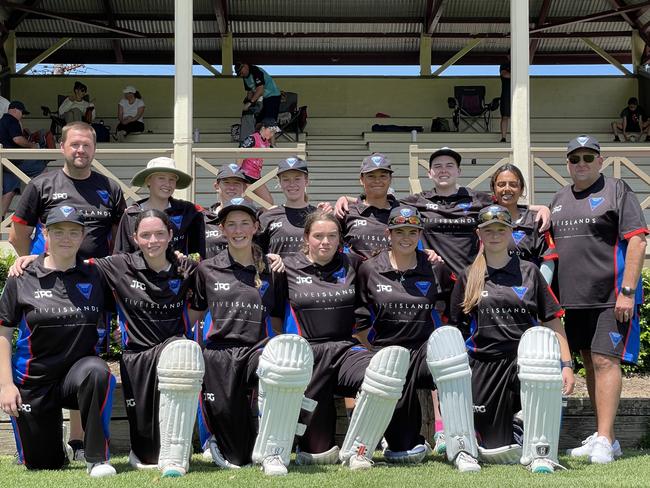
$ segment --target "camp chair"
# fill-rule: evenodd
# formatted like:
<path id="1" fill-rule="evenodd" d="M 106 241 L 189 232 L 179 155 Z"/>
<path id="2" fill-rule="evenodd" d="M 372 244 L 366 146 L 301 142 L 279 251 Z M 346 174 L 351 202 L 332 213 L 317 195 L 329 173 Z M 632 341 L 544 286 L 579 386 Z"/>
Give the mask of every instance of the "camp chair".
<path id="1" fill-rule="evenodd" d="M 53 112 L 48 106 L 40 106 L 43 116 L 51 118 L 50 132 L 55 135 L 58 139 L 61 133 L 61 129 L 66 123 L 64 118 L 58 114 L 58 110 L 61 105 L 67 97 L 67 95 L 58 95 L 56 108 Z M 84 101 L 89 101 L 89 96 L 88 94 L 84 96 Z"/>
<path id="2" fill-rule="evenodd" d="M 307 106 L 301 106 L 292 114 L 291 119 L 284 123 L 279 123 L 279 126 L 282 132 L 277 137 L 283 137 L 292 142 L 298 142 L 299 138 L 299 134 L 303 132 L 307 124 Z M 291 136 L 295 133 L 295 139 Z"/>
<path id="3" fill-rule="evenodd" d="M 448 107 L 453 110 L 452 119 L 457 132 L 464 132 L 470 128 L 476 132 L 490 132 L 491 112 L 499 107 L 499 98 L 495 98 L 491 103 L 485 103 L 485 96 L 486 90 L 485 86 L 454 86 L 454 97 L 448 97 Z M 465 124 L 461 131 L 461 122 Z"/>

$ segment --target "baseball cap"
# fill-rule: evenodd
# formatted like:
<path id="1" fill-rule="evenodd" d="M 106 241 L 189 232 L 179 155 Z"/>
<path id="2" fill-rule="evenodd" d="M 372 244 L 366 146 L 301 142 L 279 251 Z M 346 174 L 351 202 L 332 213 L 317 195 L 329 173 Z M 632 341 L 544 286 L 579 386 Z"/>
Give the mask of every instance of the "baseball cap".
<path id="1" fill-rule="evenodd" d="M 510 212 L 505 207 L 498 205 L 491 205 L 480 210 L 478 216 L 478 229 L 494 223 L 499 223 L 512 228 L 513 227 L 512 218 Z"/>
<path id="2" fill-rule="evenodd" d="M 306 174 L 308 174 L 307 162 L 300 158 L 296 156 L 297 157 L 290 157 L 280 161 L 278 165 L 277 175 L 278 175 L 284 172 L 292 170 L 300 171 Z"/>
<path id="3" fill-rule="evenodd" d="M 267 128 L 272 130 L 277 133 L 281 131 L 275 119 L 267 118 L 268 119 L 264 119 L 261 123 L 261 128 Z"/>
<path id="4" fill-rule="evenodd" d="M 238 76 L 240 74 L 243 67 L 245 63 L 241 62 L 237 62 L 235 65 L 235 71 Z"/>
<path id="5" fill-rule="evenodd" d="M 405 227 L 412 227 L 420 229 L 423 229 L 423 225 L 421 216 L 418 210 L 409 206 L 399 206 L 392 209 L 389 215 L 388 225 L 388 229 L 393 229 Z"/>
<path id="6" fill-rule="evenodd" d="M 123 90 L 123 92 L 124 94 L 131 93 L 135 94 L 137 91 L 135 87 L 130 85 L 127 85 Z"/>
<path id="7" fill-rule="evenodd" d="M 48 214 L 46 221 L 46 228 L 54 224 L 65 222 L 74 223 L 83 226 L 85 226 L 84 218 L 75 208 L 71 206 L 64 205 L 53 208 Z"/>
<path id="8" fill-rule="evenodd" d="M 31 114 L 30 113 L 26 108 L 23 102 L 15 100 L 11 101 L 8 107 L 8 109 L 15 109 L 19 110 L 25 115 Z"/>
<path id="9" fill-rule="evenodd" d="M 462 157 L 459 153 L 448 147 L 442 147 L 436 151 L 430 156 L 429 163 L 430 168 L 434 159 L 440 156 L 449 156 L 453 158 L 456 162 L 459 167 L 461 163 Z"/>
<path id="10" fill-rule="evenodd" d="M 393 173 L 391 166 L 391 161 L 384 155 L 380 153 L 373 153 L 363 159 L 360 170 L 360 174 L 363 174 L 382 169 Z"/>
<path id="11" fill-rule="evenodd" d="M 573 152 L 578 149 L 584 148 L 593 150 L 600 154 L 600 145 L 597 139 L 591 136 L 587 135 L 580 135 L 570 141 L 567 147 L 567 156 Z"/>
<path id="12" fill-rule="evenodd" d="M 244 182 L 248 182 L 247 178 L 241 170 L 240 166 L 234 163 L 230 163 L 222 166 L 218 172 L 216 179 L 219 181 L 228 178 L 235 178 L 243 180 Z"/>
<path id="13" fill-rule="evenodd" d="M 254 221 L 258 221 L 258 209 L 251 203 L 244 198 L 240 197 L 232 199 L 228 201 L 223 205 L 219 211 L 217 219 L 217 223 L 222 223 L 230 212 L 238 210 L 243 211 L 247 213 L 253 217 Z"/>

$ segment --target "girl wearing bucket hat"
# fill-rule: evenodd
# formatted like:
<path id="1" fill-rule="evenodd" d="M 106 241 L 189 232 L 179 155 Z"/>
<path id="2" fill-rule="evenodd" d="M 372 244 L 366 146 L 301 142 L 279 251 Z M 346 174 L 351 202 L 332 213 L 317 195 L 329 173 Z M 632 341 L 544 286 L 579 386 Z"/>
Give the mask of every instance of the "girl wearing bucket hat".
<path id="1" fill-rule="evenodd" d="M 133 238 L 135 221 L 140 212 L 149 209 L 157 209 L 166 213 L 173 225 L 173 238 L 170 244 L 171 248 L 186 255 L 196 253 L 205 256 L 205 229 L 202 208 L 194 203 L 172 198 L 174 190 L 187 188 L 192 183 L 192 177 L 186 173 L 176 168 L 174 160 L 167 157 L 158 157 L 149 161 L 146 168 L 139 171 L 130 181 L 133 186 L 147 186 L 149 190 L 149 196 L 133 204 L 126 209 L 119 224 L 115 243 L 114 252 L 133 252 L 138 248 Z"/>

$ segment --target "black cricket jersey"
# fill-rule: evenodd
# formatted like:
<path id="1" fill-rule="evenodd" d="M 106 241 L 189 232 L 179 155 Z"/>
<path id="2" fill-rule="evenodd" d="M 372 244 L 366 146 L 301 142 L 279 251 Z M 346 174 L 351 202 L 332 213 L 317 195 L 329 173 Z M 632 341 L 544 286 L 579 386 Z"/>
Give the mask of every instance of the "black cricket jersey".
<path id="1" fill-rule="evenodd" d="M 83 357 L 95 355 L 95 347 L 98 341 L 98 330 L 105 330 L 111 319 L 107 315 L 113 308 L 110 292 L 95 269 L 79 260 L 74 268 L 61 272 L 44 267 L 44 255 L 41 255 L 24 270 L 23 276 L 8 278 L 0 300 L 0 325 L 7 327 L 18 327 L 18 336 L 12 360 L 13 379 L 16 385 L 28 385 L 45 384 L 57 381 L 64 376 L 76 361 Z"/>
<path id="2" fill-rule="evenodd" d="M 390 211 L 400 204 L 393 195 L 388 195 L 389 208 L 379 208 L 366 204 L 363 200 L 363 195 L 358 198 L 358 202 L 349 206 L 349 211 L 342 220 L 344 251 L 351 251 L 367 259 L 379 251 L 390 247 L 387 231 L 387 227 Z"/>
<path id="3" fill-rule="evenodd" d="M 535 220 L 537 212 L 531 210 L 526 207 L 519 207 L 520 216 L 518 220 L 514 222 L 515 227 L 512 232 L 512 240 L 509 245 L 508 251 L 511 256 L 515 255 L 524 260 L 533 262 L 539 267 L 544 261 L 553 260 L 557 260 L 557 254 L 552 236 L 549 230 L 540 233 L 538 224 Z"/>
<path id="4" fill-rule="evenodd" d="M 460 328 L 465 338 L 469 354 L 479 359 L 488 359 L 515 355 L 521 335 L 529 328 L 562 316 L 563 312 L 557 300 L 537 266 L 531 262 L 522 260 L 515 256 L 502 268 L 488 268 L 485 278 L 485 285 L 478 305 L 467 315 L 463 312 L 461 303 L 464 299 L 468 268 L 459 277 L 452 292 L 451 303 L 450 323 Z"/>
<path id="5" fill-rule="evenodd" d="M 205 258 L 205 236 L 203 214 L 203 208 L 191 202 L 170 198 L 168 207 L 165 211 L 172 224 L 173 237 L 170 246 L 173 250 L 178 251 L 186 255 L 197 253 Z M 144 210 L 142 206 L 148 199 L 143 199 L 128 207 L 125 211 L 120 221 L 115 242 L 114 252 L 132 253 L 139 250 L 134 240 L 135 222 L 139 214 Z"/>
<path id="6" fill-rule="evenodd" d="M 226 248 L 228 243 L 227 239 L 223 235 L 218 220 L 218 211 L 221 204 L 217 203 L 208 209 L 204 209 L 203 214 L 204 218 L 205 240 L 205 245 L 206 249 L 205 258 L 208 259 L 214 257 Z"/>
<path id="7" fill-rule="evenodd" d="M 591 187 L 579 192 L 574 191 L 572 186 L 567 186 L 558 191 L 551 202 L 552 222 L 552 231 L 558 253 L 558 281 L 562 306 L 566 308 L 602 308 L 614 306 L 623 277 L 628 239 L 636 235 L 646 236 L 648 230 L 640 205 L 634 193 L 623 180 L 602 176 Z M 643 289 L 640 283 L 637 290 Z"/>
<path id="8" fill-rule="evenodd" d="M 270 209 L 259 216 L 260 226 L 260 232 L 257 240 L 265 253 L 271 253 L 278 254 L 283 258 L 299 251 L 303 243 L 304 227 L 306 217 L 311 213 L 317 209 L 312 204 L 300 209 L 286 207 L 282 205 Z"/>
<path id="9" fill-rule="evenodd" d="M 455 194 L 448 196 L 436 195 L 435 190 L 408 196 L 400 201 L 405 204 L 417 208 L 425 221 L 422 236 L 424 248 L 432 249 L 443 258 L 445 262 L 457 277 L 464 268 L 472 263 L 478 252 L 479 242 L 476 233 L 478 212 L 483 208 L 494 203 L 492 194 L 476 191 L 469 188 L 461 187 Z"/>
<path id="10" fill-rule="evenodd" d="M 352 340 L 352 335 L 356 327 L 357 318 L 355 312 L 359 305 L 356 291 L 357 269 L 362 259 L 356 255 L 337 252 L 329 263 L 323 266 L 311 262 L 302 251 L 285 259 L 287 292 L 285 310 L 284 332 L 297 334 L 312 342 L 323 342 L 345 340 Z"/>
<path id="11" fill-rule="evenodd" d="M 412 269 L 398 272 L 391 264 L 388 249 L 360 264 L 358 280 L 360 300 L 369 312 L 367 317 L 359 321 L 359 329 L 371 328 L 368 337 L 373 344 L 379 346 L 399 345 L 407 347 L 418 347 L 427 340 L 434 329 L 446 322 L 446 305 L 454 284 L 449 270 L 444 264 L 429 264 L 426 254 L 417 250 L 417 265 Z"/>
<path id="12" fill-rule="evenodd" d="M 62 169 L 46 172 L 33 179 L 25 188 L 12 219 L 12 221 L 36 228 L 30 251 L 33 254 L 39 254 L 45 251 L 45 241 L 41 231 L 44 226 L 50 209 L 64 205 L 75 207 L 84 217 L 86 228 L 86 234 L 78 254 L 80 258 L 103 257 L 110 253 L 111 243 L 115 236 L 112 236 L 112 226 L 118 224 L 126 206 L 121 189 L 117 183 L 107 177 L 93 171 L 88 179 L 76 180 L 66 175 Z"/>
<path id="13" fill-rule="evenodd" d="M 123 253 L 88 261 L 99 270 L 113 292 L 117 306 L 118 321 L 122 338 L 122 349 L 130 351 L 143 351 L 161 343 L 170 337 L 184 335 L 191 339 L 192 333 L 188 315 L 188 290 L 193 282 L 191 278 L 184 279 L 178 271 L 176 262 L 172 262 L 170 269 L 157 273 L 149 268 L 141 251 L 128 254 Z"/>
<path id="14" fill-rule="evenodd" d="M 202 311 L 207 310 L 204 321 L 203 332 L 203 343 L 209 348 L 223 346 L 251 346 L 272 335 L 271 317 L 282 318 L 284 301 L 281 287 L 276 283 L 278 276 L 270 271 L 267 263 L 265 270 L 259 274 L 261 285 L 258 289 L 255 284 L 256 270 L 254 266 L 244 266 L 234 260 L 227 249 L 214 257 L 201 262 L 196 270 L 193 296 L 191 306 L 195 310 Z"/>

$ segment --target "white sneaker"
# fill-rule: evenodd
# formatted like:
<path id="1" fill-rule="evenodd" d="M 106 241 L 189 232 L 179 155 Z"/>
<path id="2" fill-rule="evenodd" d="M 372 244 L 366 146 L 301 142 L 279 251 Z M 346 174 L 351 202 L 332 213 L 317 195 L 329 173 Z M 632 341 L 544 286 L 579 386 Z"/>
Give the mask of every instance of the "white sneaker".
<path id="1" fill-rule="evenodd" d="M 288 472 L 287 468 L 279 455 L 274 455 L 270 456 L 267 456 L 262 462 L 261 468 L 265 475 L 270 476 L 286 476 Z"/>
<path id="2" fill-rule="evenodd" d="M 131 449 L 128 456 L 128 461 L 131 466 L 136 469 L 141 470 L 149 470 L 158 469 L 157 464 L 146 464 L 142 463 L 135 453 Z"/>
<path id="3" fill-rule="evenodd" d="M 96 478 L 107 477 L 116 475 L 116 470 L 112 467 L 108 461 L 103 462 L 93 463 L 87 463 L 87 471 L 90 476 Z"/>
<path id="4" fill-rule="evenodd" d="M 209 447 L 210 446 L 206 447 L 202 454 L 202 456 L 205 461 L 212 461 L 212 455 Z"/>
<path id="5" fill-rule="evenodd" d="M 446 440 L 445 435 L 443 431 L 440 431 L 435 433 L 433 438 L 434 442 L 433 452 L 439 456 L 445 455 L 446 451 Z"/>
<path id="6" fill-rule="evenodd" d="M 589 456 L 591 453 L 593 447 L 593 443 L 598 436 L 598 432 L 595 432 L 582 441 L 582 445 L 579 447 L 566 450 L 566 454 L 571 457 L 576 457 Z M 615 440 L 612 445 L 613 453 L 614 458 L 620 458 L 623 454 L 619 441 Z"/>
<path id="7" fill-rule="evenodd" d="M 455 458 L 454 463 L 459 472 L 477 472 L 481 471 L 481 467 L 478 462 L 476 458 L 465 452 L 461 451 Z"/>
<path id="8" fill-rule="evenodd" d="M 223 456 L 218 447 L 215 437 L 214 435 L 209 438 L 208 443 L 212 461 L 219 467 L 225 469 L 240 469 L 240 466 L 235 465 L 229 461 Z"/>
<path id="9" fill-rule="evenodd" d="M 548 458 L 535 458 L 527 467 L 532 473 L 543 474 L 547 474 L 554 473 L 556 467 L 561 469 L 566 470 L 566 468 Z"/>
<path id="10" fill-rule="evenodd" d="M 614 458 L 613 448 L 608 439 L 604 436 L 599 436 L 594 439 L 592 446 L 592 450 L 589 456 L 589 462 L 596 464 L 606 464 L 612 462 Z"/>
<path id="11" fill-rule="evenodd" d="M 176 464 L 169 464 L 161 469 L 161 478 L 170 478 L 181 477 L 185 475 L 187 471 L 183 467 Z"/>
<path id="12" fill-rule="evenodd" d="M 367 449 L 365 445 L 358 445 L 356 452 L 343 464 L 347 464 L 350 470 L 364 470 L 371 469 L 374 464 L 372 460 L 366 457 L 367 453 Z"/>

